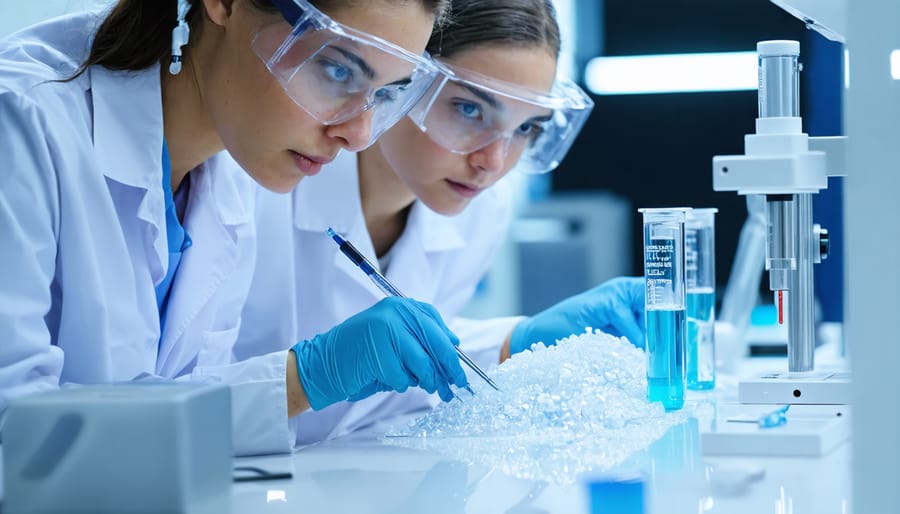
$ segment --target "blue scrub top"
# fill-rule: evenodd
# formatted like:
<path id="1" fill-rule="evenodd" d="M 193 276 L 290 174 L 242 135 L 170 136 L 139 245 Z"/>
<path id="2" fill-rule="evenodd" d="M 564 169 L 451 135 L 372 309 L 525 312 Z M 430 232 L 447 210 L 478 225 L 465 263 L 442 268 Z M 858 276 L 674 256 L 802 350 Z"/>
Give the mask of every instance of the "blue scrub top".
<path id="1" fill-rule="evenodd" d="M 162 281 L 157 285 L 155 289 L 160 319 L 160 334 L 162 334 L 165 325 L 167 304 L 173 281 L 181 260 L 183 252 L 192 245 L 192 241 L 179 220 L 174 196 L 171 187 L 171 168 L 170 157 L 165 139 L 163 143 L 162 156 L 163 176 L 162 180 L 165 202 L 165 215 L 169 261 L 166 275 Z M 179 190 L 179 195 L 186 195 L 186 189 L 189 185 L 187 176 Z"/>

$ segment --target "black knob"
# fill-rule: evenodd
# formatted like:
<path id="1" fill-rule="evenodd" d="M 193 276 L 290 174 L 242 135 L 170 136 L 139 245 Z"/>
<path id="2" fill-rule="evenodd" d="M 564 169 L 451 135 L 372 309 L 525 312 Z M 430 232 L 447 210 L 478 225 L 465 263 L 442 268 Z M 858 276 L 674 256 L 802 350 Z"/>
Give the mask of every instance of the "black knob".
<path id="1" fill-rule="evenodd" d="M 819 248 L 820 258 L 823 260 L 827 258 L 830 252 L 830 240 L 829 236 L 828 229 L 822 227 L 819 232 Z"/>

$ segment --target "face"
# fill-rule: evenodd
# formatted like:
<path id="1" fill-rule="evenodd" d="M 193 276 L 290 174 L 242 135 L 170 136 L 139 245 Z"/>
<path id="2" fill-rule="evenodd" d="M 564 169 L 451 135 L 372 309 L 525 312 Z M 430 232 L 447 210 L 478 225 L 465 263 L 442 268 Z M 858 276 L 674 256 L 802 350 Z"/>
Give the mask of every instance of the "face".
<path id="1" fill-rule="evenodd" d="M 286 36 L 292 29 L 279 14 L 261 13 L 245 0 L 233 1 L 231 10 L 223 10 L 221 0 L 205 0 L 210 20 L 204 24 L 201 45 L 206 45 L 206 52 L 198 52 L 197 66 L 202 67 L 203 83 L 200 87 L 208 110 L 226 148 L 241 166 L 262 186 L 276 192 L 289 192 L 303 177 L 317 174 L 323 165 L 333 160 L 341 149 L 360 149 L 369 142 L 372 112 L 367 112 L 326 125 L 295 103 L 251 47 L 251 43 L 263 27 L 281 29 Z M 394 43 L 415 54 L 423 53 L 432 29 L 433 17 L 418 1 L 371 0 L 356 2 L 350 7 L 328 13 L 335 21 Z M 350 50 L 364 60 L 365 47 Z M 298 44 L 319 45 L 302 39 Z"/>
<path id="2" fill-rule="evenodd" d="M 501 138 L 480 149 L 467 154 L 452 153 L 436 143 L 408 118 L 404 118 L 378 141 L 377 147 L 403 184 L 432 210 L 445 215 L 459 214 L 473 198 L 505 176 L 516 163 L 520 153 L 510 150 L 509 139 Z M 527 47 L 492 45 L 478 47 L 442 60 L 457 67 L 540 91 L 550 91 L 556 72 L 556 60 L 550 50 L 543 47 Z M 464 114 L 472 110 L 472 103 L 480 100 L 461 93 L 459 107 Z M 510 120 L 511 126 L 527 122 L 532 115 L 523 113 L 523 120 Z"/>

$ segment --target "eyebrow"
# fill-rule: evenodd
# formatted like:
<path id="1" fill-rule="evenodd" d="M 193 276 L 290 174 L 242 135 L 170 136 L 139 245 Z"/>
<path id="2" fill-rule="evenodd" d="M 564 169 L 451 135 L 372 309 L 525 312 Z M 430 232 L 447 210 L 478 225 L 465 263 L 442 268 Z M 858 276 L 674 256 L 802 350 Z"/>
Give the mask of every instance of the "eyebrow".
<path id="1" fill-rule="evenodd" d="M 543 116 L 536 116 L 531 118 L 530 117 L 528 121 L 537 122 L 548 122 L 552 120 L 552 111 L 551 114 L 550 114 Z"/>
<path id="2" fill-rule="evenodd" d="M 367 62 L 357 55 L 356 54 L 337 46 L 331 46 L 336 50 L 341 53 L 344 57 L 356 65 L 364 74 L 369 80 L 374 80 L 376 76 L 375 70 L 370 67 Z"/>
<path id="3" fill-rule="evenodd" d="M 492 107 L 498 110 L 502 110 L 503 106 L 494 96 L 488 93 L 464 83 L 460 84 L 474 95 L 481 99 L 487 103 Z"/>
<path id="4" fill-rule="evenodd" d="M 461 85 L 468 90 L 474 95 L 478 97 L 499 111 L 504 109 L 504 105 L 495 98 L 495 96 L 467 84 L 462 83 Z M 550 114 L 543 116 L 537 116 L 529 118 L 526 122 L 541 122 L 539 123 L 547 122 L 552 120 L 552 110 Z"/>
<path id="5" fill-rule="evenodd" d="M 392 82 L 386 85 L 387 86 L 397 86 L 401 87 L 406 86 L 412 83 L 412 77 L 410 76 Z"/>

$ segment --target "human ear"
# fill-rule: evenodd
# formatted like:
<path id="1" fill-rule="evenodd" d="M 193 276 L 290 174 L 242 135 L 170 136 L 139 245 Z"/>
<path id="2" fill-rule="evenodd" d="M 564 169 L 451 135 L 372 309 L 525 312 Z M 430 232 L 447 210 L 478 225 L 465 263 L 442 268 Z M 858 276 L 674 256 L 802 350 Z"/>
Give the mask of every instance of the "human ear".
<path id="1" fill-rule="evenodd" d="M 224 26 L 228 19 L 232 15 L 233 0 L 202 0 L 205 10 L 207 18 L 213 23 L 219 26 Z"/>

